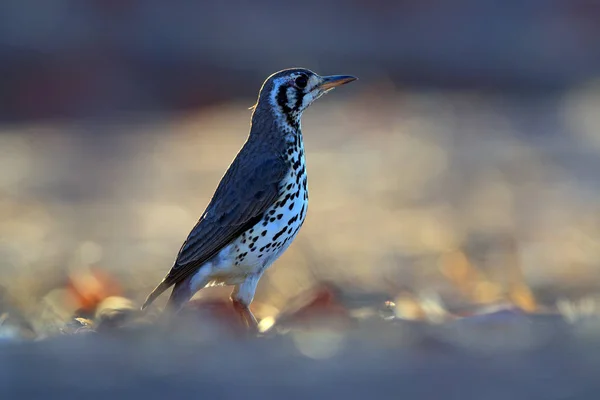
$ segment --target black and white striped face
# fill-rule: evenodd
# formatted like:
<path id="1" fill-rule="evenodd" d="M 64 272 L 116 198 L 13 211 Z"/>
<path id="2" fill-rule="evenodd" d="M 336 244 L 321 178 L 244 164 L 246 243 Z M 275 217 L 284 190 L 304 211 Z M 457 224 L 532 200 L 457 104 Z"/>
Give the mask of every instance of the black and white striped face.
<path id="1" fill-rule="evenodd" d="M 327 92 L 340 85 L 356 80 L 357 78 L 350 76 L 343 76 L 339 75 L 322 77 L 307 69 L 291 69 L 281 71 L 270 76 L 265 82 L 261 91 L 269 90 L 269 102 L 276 118 L 286 125 L 295 130 L 299 129 L 302 112 L 317 99 Z"/>

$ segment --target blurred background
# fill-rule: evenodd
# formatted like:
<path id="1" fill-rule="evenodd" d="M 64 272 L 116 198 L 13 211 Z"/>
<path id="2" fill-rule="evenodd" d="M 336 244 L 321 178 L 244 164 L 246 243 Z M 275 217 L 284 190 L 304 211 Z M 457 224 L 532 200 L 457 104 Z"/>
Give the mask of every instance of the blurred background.
<path id="1" fill-rule="evenodd" d="M 78 309 L 92 315 L 106 297 L 121 296 L 137 307 L 170 268 L 180 246 L 206 205 L 222 175 L 246 138 L 252 106 L 264 78 L 279 69 L 300 66 L 322 74 L 353 74 L 361 79 L 318 101 L 303 116 L 311 198 L 310 213 L 296 241 L 261 281 L 254 306 L 257 317 L 270 321 L 306 293 L 340 303 L 342 309 L 390 311 L 392 318 L 440 322 L 479 313 L 490 306 L 517 309 L 531 315 L 555 313 L 572 322 L 579 313 L 595 314 L 600 280 L 600 179 L 597 172 L 600 167 L 600 2 L 594 0 L 497 2 L 477 0 L 327 1 L 307 0 L 291 4 L 273 0 L 215 2 L 139 0 L 4 0 L 0 5 L 0 296 L 5 328 L 12 317 L 18 337 L 24 325 L 36 337 L 55 334 Z M 199 297 L 227 298 L 230 288 L 210 288 Z"/>

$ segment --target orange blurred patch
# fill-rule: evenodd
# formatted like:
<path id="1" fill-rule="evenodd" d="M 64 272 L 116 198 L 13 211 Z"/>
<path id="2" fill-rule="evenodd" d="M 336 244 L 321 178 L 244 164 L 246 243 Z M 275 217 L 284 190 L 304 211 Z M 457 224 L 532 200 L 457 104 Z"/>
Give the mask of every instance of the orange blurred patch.
<path id="1" fill-rule="evenodd" d="M 348 309 L 343 304 L 341 300 L 339 291 L 330 284 L 324 283 L 313 289 L 298 296 L 277 318 L 277 324 L 294 325 L 306 325 L 316 320 L 320 321 L 324 320 L 347 327 L 353 320 Z"/>
<path id="2" fill-rule="evenodd" d="M 91 268 L 83 270 L 78 270 L 69 274 L 68 281 L 66 288 L 70 297 L 75 300 L 78 309 L 85 312 L 93 312 L 102 301 L 108 297 L 122 295 L 122 288 L 118 281 L 106 271 L 98 268 Z"/>

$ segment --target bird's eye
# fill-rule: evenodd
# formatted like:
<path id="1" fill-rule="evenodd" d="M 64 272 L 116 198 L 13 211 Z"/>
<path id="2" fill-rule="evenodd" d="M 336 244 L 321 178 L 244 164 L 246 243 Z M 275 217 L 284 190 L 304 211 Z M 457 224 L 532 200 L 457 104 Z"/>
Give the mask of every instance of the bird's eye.
<path id="1" fill-rule="evenodd" d="M 295 79 L 295 84 L 298 88 L 302 89 L 306 87 L 308 82 L 308 77 L 305 75 L 301 75 Z"/>

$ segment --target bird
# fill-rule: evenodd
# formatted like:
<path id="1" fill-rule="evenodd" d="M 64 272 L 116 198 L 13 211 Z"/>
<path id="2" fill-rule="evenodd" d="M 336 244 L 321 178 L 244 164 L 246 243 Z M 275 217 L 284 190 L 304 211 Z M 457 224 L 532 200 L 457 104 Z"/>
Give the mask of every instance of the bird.
<path id="1" fill-rule="evenodd" d="M 250 309 L 259 281 L 266 270 L 285 252 L 299 232 L 307 215 L 308 199 L 307 175 L 301 121 L 302 114 L 314 101 L 335 88 L 356 80 L 356 76 L 344 75 L 321 76 L 306 68 L 289 68 L 274 73 L 264 81 L 252 110 L 250 131 L 245 142 L 223 176 L 206 208 L 180 248 L 173 266 L 165 277 L 148 296 L 140 309 L 145 310 L 155 299 L 172 286 L 172 292 L 163 311 L 177 314 L 196 293 L 207 286 L 225 285 L 234 287 L 230 297 L 234 309 L 248 328 L 257 329 L 257 321 Z"/>

